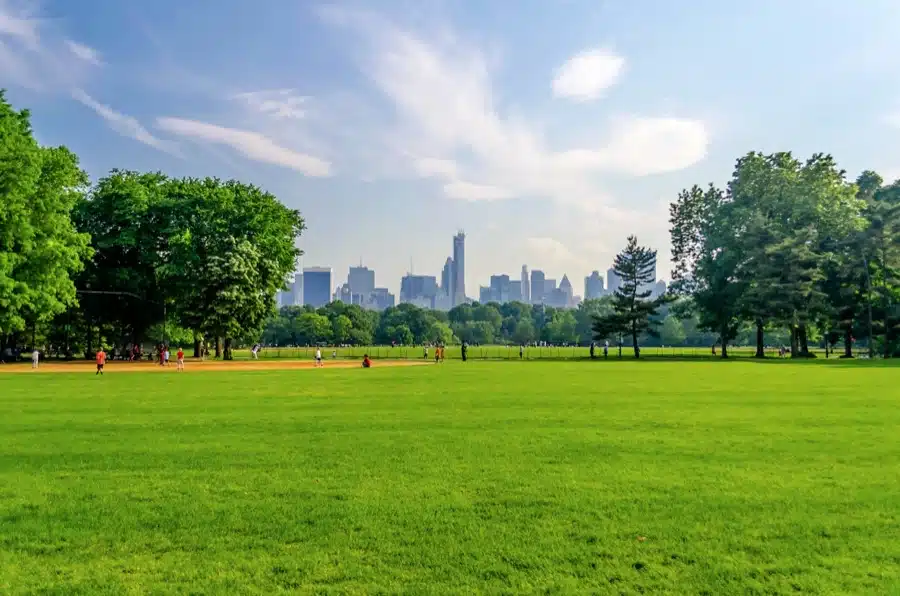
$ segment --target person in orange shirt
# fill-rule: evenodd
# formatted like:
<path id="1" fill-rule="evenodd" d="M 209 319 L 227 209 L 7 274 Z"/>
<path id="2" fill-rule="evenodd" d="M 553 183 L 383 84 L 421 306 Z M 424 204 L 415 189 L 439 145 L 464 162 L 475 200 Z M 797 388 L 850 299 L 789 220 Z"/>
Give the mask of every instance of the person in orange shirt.
<path id="1" fill-rule="evenodd" d="M 178 351 L 176 355 L 177 361 L 177 370 L 184 370 L 184 354 L 183 349 L 179 347 Z"/>
<path id="2" fill-rule="evenodd" d="M 370 368 L 371 366 L 371 361 L 367 353 L 366 355 L 365 353 L 362 365 L 365 368 Z"/>
<path id="3" fill-rule="evenodd" d="M 94 375 L 103 375 L 103 369 L 105 364 L 106 358 L 106 354 L 101 347 L 100 350 L 96 353 L 96 357 L 97 371 Z"/>

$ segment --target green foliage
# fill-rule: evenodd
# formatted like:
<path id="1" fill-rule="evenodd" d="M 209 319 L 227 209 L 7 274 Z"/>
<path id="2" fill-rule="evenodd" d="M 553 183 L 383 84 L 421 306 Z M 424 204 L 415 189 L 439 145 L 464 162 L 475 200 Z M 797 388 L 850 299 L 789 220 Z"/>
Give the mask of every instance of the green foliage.
<path id="1" fill-rule="evenodd" d="M 763 357 L 764 335 L 774 328 L 787 328 L 793 356 L 805 356 L 817 329 L 826 331 L 830 338 L 843 336 L 846 356 L 851 356 L 854 336 L 866 336 L 871 346 L 879 330 L 890 345 L 895 324 L 889 312 L 896 290 L 897 213 L 891 208 L 900 194 L 894 186 L 884 187 L 880 176 L 867 170 L 851 185 L 830 155 L 816 154 L 804 162 L 785 152 L 766 155 L 752 152 L 739 159 L 725 193 L 710 186 L 705 192 L 698 186 L 681 192 L 669 210 L 673 251 L 673 291 L 687 297 L 702 329 L 714 330 L 725 343 L 736 336 L 743 325 L 753 325 L 758 356 Z M 871 322 L 883 314 L 881 322 Z"/>
<path id="2" fill-rule="evenodd" d="M 26 325 L 49 320 L 77 303 L 73 276 L 82 270 L 84 261 L 91 256 L 88 236 L 77 232 L 71 220 L 71 214 L 87 185 L 87 176 L 79 167 L 77 157 L 64 147 L 40 147 L 33 137 L 28 112 L 14 110 L 0 90 L 0 337 L 25 329 Z"/>
<path id="3" fill-rule="evenodd" d="M 631 337 L 635 358 L 640 356 L 639 338 L 645 333 L 653 337 L 659 336 L 655 328 L 659 323 L 655 318 L 664 299 L 650 299 L 652 291 L 644 288 L 655 282 L 654 274 L 656 266 L 656 251 L 639 245 L 635 236 L 628 236 L 626 248 L 615 257 L 614 270 L 621 280 L 620 286 L 615 292 L 612 302 L 613 313 L 596 316 L 593 328 L 595 339 L 602 340 L 627 335 Z"/>

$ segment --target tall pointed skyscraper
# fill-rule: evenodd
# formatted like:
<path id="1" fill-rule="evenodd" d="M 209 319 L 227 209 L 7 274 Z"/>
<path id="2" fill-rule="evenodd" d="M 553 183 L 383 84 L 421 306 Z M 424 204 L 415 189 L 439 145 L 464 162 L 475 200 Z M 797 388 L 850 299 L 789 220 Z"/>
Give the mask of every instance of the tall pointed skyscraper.
<path id="1" fill-rule="evenodd" d="M 465 233 L 461 231 L 453 238 L 453 287 L 454 293 L 452 306 L 457 306 L 466 303 L 465 282 Z"/>
<path id="2" fill-rule="evenodd" d="M 530 289 L 530 285 L 529 274 L 528 270 L 527 265 L 523 265 L 521 275 L 521 301 L 529 305 L 531 296 Z"/>

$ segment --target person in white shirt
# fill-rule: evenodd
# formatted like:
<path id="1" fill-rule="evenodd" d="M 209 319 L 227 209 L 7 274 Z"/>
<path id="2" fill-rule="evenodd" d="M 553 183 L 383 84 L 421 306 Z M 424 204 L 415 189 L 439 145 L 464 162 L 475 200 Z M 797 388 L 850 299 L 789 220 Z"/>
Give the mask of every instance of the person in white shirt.
<path id="1" fill-rule="evenodd" d="M 317 347 L 315 354 L 315 359 L 316 363 L 315 366 L 319 367 L 323 366 L 322 359 L 321 350 Z"/>
<path id="2" fill-rule="evenodd" d="M 39 366 L 40 355 L 39 351 L 36 347 L 32 354 L 32 368 L 36 370 Z"/>

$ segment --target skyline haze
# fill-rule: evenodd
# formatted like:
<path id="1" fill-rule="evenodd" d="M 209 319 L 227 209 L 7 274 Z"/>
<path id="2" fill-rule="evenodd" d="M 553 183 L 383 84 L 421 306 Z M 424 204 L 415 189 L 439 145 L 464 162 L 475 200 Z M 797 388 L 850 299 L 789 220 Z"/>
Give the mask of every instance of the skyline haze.
<path id="1" fill-rule="evenodd" d="M 305 263 L 332 267 L 338 280 L 359 261 L 377 272 L 376 284 L 399 295 L 399 283 L 413 258 L 418 272 L 441 277 L 455 232 L 466 229 L 465 287 L 470 298 L 495 273 L 517 277 L 523 263 L 553 279 L 580 280 L 595 270 L 606 271 L 629 234 L 658 251 L 658 278 L 669 280 L 668 205 L 683 187 L 726 182 L 736 159 L 748 151 L 790 150 L 803 159 L 819 151 L 831 152 L 850 177 L 872 168 L 889 180 L 900 177 L 900 85 L 892 57 L 900 54 L 900 4 L 886 0 L 850 4 L 821 0 L 743 4 L 701 0 L 685 5 L 653 0 L 639 4 L 577 0 L 524 0 L 515 7 L 464 0 L 395 0 L 324 3 L 160 0 L 152 4 L 0 1 L 0 85 L 16 108 L 29 108 L 38 141 L 72 148 L 94 181 L 114 168 L 167 172 L 175 176 L 235 178 L 258 185 L 302 213 L 309 227 L 299 242 Z"/>

